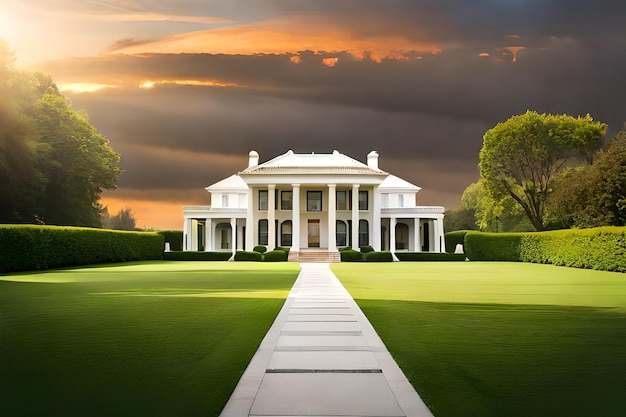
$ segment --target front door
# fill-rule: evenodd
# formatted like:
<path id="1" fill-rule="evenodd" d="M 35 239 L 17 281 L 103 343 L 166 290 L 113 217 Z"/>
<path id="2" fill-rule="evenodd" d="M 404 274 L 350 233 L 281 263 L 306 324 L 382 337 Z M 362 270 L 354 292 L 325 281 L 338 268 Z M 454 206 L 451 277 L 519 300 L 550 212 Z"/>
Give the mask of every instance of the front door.
<path id="1" fill-rule="evenodd" d="M 308 219 L 308 248 L 320 248 L 320 219 Z"/>

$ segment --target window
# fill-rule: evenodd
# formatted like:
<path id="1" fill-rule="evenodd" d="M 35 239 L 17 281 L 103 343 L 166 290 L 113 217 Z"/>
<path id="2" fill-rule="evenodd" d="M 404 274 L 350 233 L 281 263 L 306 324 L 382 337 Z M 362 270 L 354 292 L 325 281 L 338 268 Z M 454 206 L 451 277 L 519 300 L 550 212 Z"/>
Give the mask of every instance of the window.
<path id="1" fill-rule="evenodd" d="M 342 247 L 347 246 L 347 226 L 345 222 L 339 220 L 337 221 L 336 222 L 336 243 L 337 247 Z"/>
<path id="2" fill-rule="evenodd" d="M 359 210 L 368 210 L 368 191 L 359 191 Z"/>
<path id="3" fill-rule="evenodd" d="M 404 208 L 404 195 L 400 194 L 398 196 L 398 207 L 402 208 L 403 206 Z"/>
<path id="4" fill-rule="evenodd" d="M 307 191 L 307 211 L 322 212 L 322 191 Z"/>
<path id="5" fill-rule="evenodd" d="M 258 223 L 258 244 L 261 245 L 268 245 L 268 220 L 266 219 L 261 219 Z"/>
<path id="6" fill-rule="evenodd" d="M 229 205 L 229 196 L 227 195 L 222 195 L 222 207 L 228 207 Z"/>
<path id="7" fill-rule="evenodd" d="M 381 202 L 382 208 L 388 208 L 389 206 L 389 194 L 387 193 L 382 193 L 381 196 Z"/>
<path id="8" fill-rule="evenodd" d="M 281 246 L 288 247 L 292 246 L 292 221 L 289 220 L 284 222 L 281 225 Z"/>
<path id="9" fill-rule="evenodd" d="M 281 210 L 292 210 L 292 202 L 293 196 L 292 191 L 281 191 L 281 198 L 280 202 L 281 206 Z"/>
<path id="10" fill-rule="evenodd" d="M 364 246 L 369 244 L 369 230 L 368 221 L 366 220 L 360 220 L 359 223 L 359 246 Z"/>
<path id="11" fill-rule="evenodd" d="M 258 210 L 261 211 L 267 211 L 268 209 L 268 190 L 259 190 L 258 206 Z"/>
<path id="12" fill-rule="evenodd" d="M 336 194 L 336 210 L 349 210 L 349 192 L 347 191 L 337 191 Z"/>

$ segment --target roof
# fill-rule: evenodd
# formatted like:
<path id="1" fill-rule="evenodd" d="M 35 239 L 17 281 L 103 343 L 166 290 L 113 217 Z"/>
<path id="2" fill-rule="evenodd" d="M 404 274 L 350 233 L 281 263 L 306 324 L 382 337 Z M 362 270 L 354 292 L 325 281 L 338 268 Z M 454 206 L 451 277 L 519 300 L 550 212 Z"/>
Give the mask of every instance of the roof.
<path id="1" fill-rule="evenodd" d="M 373 168 L 361 162 L 342 154 L 335 150 L 332 154 L 296 154 L 291 150 L 286 153 L 276 157 L 266 162 L 246 169 L 239 173 L 246 175 L 275 174 L 349 174 L 372 175 L 385 176 L 389 174 L 384 171 Z"/>
<path id="2" fill-rule="evenodd" d="M 422 188 L 409 182 L 394 175 L 390 175 L 379 185 L 378 189 L 382 191 L 387 190 L 394 190 L 413 191 L 417 192 Z"/>
<path id="3" fill-rule="evenodd" d="M 248 186 L 239 175 L 235 174 L 222 180 L 210 186 L 205 188 L 207 191 L 222 190 L 240 190 L 238 189 L 247 190 Z"/>

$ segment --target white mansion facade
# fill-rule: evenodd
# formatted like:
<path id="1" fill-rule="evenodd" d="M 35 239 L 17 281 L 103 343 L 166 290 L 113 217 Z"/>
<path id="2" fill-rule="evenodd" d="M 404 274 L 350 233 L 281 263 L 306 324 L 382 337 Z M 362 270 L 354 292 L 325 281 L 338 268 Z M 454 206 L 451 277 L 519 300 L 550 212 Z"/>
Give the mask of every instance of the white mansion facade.
<path id="1" fill-rule="evenodd" d="M 298 260 L 298 254 L 309 249 L 336 252 L 340 247 L 349 246 L 357 250 L 364 245 L 370 245 L 377 251 L 445 252 L 443 226 L 444 208 L 437 206 L 416 206 L 416 194 L 421 188 L 378 168 L 378 152 L 372 151 L 367 157 L 367 165 L 335 151 L 331 154 L 297 154 L 291 151 L 260 164 L 258 152 L 249 152 L 249 163 L 246 169 L 206 188 L 211 194 L 211 206 L 184 206 L 184 250 L 197 251 L 224 251 L 251 250 L 258 245 L 264 245 L 269 250 L 279 247 L 290 247 L 290 260 Z"/>

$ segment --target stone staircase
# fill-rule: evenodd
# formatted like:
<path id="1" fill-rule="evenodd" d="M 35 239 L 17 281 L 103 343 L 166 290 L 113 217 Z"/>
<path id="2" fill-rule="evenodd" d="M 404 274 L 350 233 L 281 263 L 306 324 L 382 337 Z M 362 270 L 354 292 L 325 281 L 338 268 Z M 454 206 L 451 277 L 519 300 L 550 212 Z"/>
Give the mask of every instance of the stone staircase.
<path id="1" fill-rule="evenodd" d="M 289 261 L 297 262 L 312 263 L 324 263 L 341 262 L 340 256 L 339 252 L 331 252 L 324 250 L 312 250 L 308 249 L 306 250 L 302 250 L 299 252 L 289 252 Z"/>

